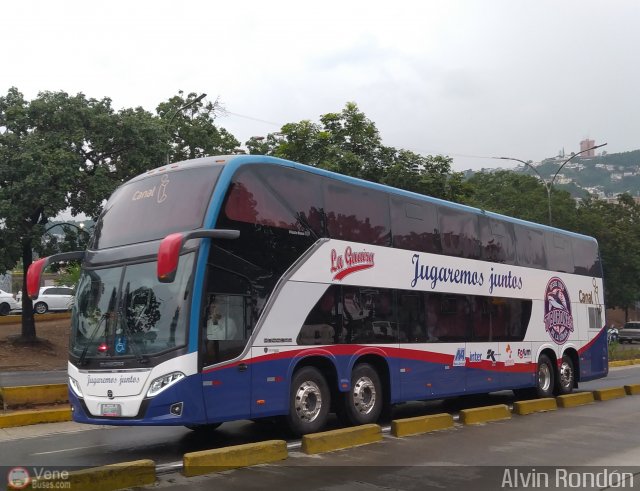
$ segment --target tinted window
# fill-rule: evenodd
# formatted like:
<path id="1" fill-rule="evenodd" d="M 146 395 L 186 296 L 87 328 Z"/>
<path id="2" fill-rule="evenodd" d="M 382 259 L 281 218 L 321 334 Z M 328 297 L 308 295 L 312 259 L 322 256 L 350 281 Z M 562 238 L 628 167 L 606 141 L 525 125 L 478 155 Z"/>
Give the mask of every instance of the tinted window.
<path id="1" fill-rule="evenodd" d="M 430 253 L 441 253 L 440 237 L 438 229 L 436 206 L 429 204 L 411 202 L 395 197 L 391 197 L 390 201 L 393 247 Z"/>
<path id="2" fill-rule="evenodd" d="M 322 193 L 320 184 L 321 178 L 304 172 L 266 166 L 244 168 L 234 178 L 225 207 L 225 214 L 232 220 L 286 229 L 303 233 L 312 233 L 318 236 L 322 236 Z"/>
<path id="3" fill-rule="evenodd" d="M 330 238 L 380 245 L 390 245 L 389 207 L 387 196 L 382 193 L 364 188 L 349 186 L 339 182 L 326 179 L 324 189 L 324 197 L 327 227 L 328 234 Z"/>
<path id="4" fill-rule="evenodd" d="M 598 246 L 595 240 L 573 238 L 571 239 L 574 258 L 575 273 L 577 274 L 600 277 L 602 274 L 598 250 Z"/>
<path id="5" fill-rule="evenodd" d="M 216 180 L 221 168 L 211 166 L 157 174 L 126 184 L 117 190 L 109 200 L 102 215 L 95 227 L 93 247 L 100 249 L 146 241 L 160 239 L 171 233 L 195 229 L 202 226 Z"/>
<path id="6" fill-rule="evenodd" d="M 440 226 L 442 249 L 443 254 L 467 258 L 476 259 L 480 257 L 477 224 L 477 218 L 474 214 L 439 206 L 438 210 L 440 222 Z"/>
<path id="7" fill-rule="evenodd" d="M 529 267 L 543 269 L 547 269 L 547 256 L 545 250 L 545 246 L 544 233 L 541 231 L 524 227 L 520 225 L 514 225 L 516 241 L 516 245 L 518 264 L 524 267 Z"/>
<path id="8" fill-rule="evenodd" d="M 550 232 L 545 233 L 547 252 L 547 269 L 568 273 L 573 273 L 574 271 L 573 255 L 571 247 L 571 240 L 566 236 L 561 234 Z"/>
<path id="9" fill-rule="evenodd" d="M 474 297 L 474 303 L 472 311 L 473 323 L 473 341 L 520 341 L 524 338 L 531 314 L 532 301 L 527 300 L 493 297 L 479 297 Z"/>
<path id="10" fill-rule="evenodd" d="M 492 218 L 484 217 L 480 216 L 479 219 L 481 254 L 483 260 L 494 262 L 511 264 L 515 264 L 515 244 L 513 224 Z"/>

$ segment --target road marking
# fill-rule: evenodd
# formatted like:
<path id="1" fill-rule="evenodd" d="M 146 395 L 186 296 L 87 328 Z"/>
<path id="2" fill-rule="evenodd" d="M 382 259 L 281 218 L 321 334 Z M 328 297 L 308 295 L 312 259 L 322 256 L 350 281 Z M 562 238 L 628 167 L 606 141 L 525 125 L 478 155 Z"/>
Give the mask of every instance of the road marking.
<path id="1" fill-rule="evenodd" d="M 107 444 L 103 444 L 101 445 L 95 445 L 65 449 L 43 452 L 35 453 L 31 454 L 32 456 L 49 454 L 66 452 L 91 448 L 94 448 L 108 446 Z"/>

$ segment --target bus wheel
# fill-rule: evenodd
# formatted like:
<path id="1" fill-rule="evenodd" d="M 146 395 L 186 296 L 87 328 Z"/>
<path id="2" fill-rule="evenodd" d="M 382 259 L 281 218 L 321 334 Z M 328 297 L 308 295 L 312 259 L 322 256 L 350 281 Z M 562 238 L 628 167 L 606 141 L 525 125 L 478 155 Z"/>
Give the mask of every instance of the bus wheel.
<path id="1" fill-rule="evenodd" d="M 556 384 L 556 393 L 560 395 L 568 394 L 573 391 L 575 376 L 573 363 L 570 357 L 566 355 L 563 355 L 561 365 L 559 369 L 558 378 Z"/>
<path id="2" fill-rule="evenodd" d="M 325 426 L 331 404 L 329 388 L 325 379 L 319 370 L 313 367 L 303 367 L 295 373 L 291 385 L 289 412 L 286 419 L 289 427 L 296 435 L 302 435 L 319 431 Z"/>
<path id="3" fill-rule="evenodd" d="M 539 397 L 550 397 L 553 395 L 554 385 L 554 370 L 553 365 L 549 357 L 543 354 L 540 357 L 538 361 L 536 388 L 536 395 Z"/>
<path id="4" fill-rule="evenodd" d="M 351 390 L 345 393 L 341 411 L 340 418 L 346 422 L 355 425 L 361 425 L 375 422 L 379 419 L 383 406 L 383 392 L 379 376 L 376 370 L 370 364 L 359 364 L 353 369 L 351 380 Z"/>

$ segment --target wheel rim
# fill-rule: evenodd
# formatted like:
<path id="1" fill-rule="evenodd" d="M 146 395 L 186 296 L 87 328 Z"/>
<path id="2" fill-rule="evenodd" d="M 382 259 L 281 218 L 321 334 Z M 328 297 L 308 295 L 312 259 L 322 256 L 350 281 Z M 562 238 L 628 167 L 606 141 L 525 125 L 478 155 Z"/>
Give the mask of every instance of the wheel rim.
<path id="1" fill-rule="evenodd" d="M 35 309 L 36 311 L 36 313 L 41 314 L 47 311 L 43 304 L 38 304 Z"/>
<path id="2" fill-rule="evenodd" d="M 550 387 L 551 383 L 551 371 L 549 366 L 545 363 L 540 365 L 538 372 L 538 385 L 542 391 L 548 391 Z"/>
<path id="3" fill-rule="evenodd" d="M 573 373 L 572 368 L 568 362 L 563 362 L 560 368 L 560 382 L 562 387 L 566 389 L 572 385 L 573 381 Z"/>
<path id="4" fill-rule="evenodd" d="M 295 411 L 299 419 L 306 422 L 313 422 L 320 414 L 322 406 L 322 395 L 319 386 L 315 383 L 311 381 L 306 381 L 300 385 L 300 386 L 296 392 L 295 399 Z"/>
<path id="5" fill-rule="evenodd" d="M 354 407 L 359 414 L 368 415 L 374 409 L 377 395 L 375 385 L 369 377 L 361 377 L 355 383 L 352 391 Z"/>

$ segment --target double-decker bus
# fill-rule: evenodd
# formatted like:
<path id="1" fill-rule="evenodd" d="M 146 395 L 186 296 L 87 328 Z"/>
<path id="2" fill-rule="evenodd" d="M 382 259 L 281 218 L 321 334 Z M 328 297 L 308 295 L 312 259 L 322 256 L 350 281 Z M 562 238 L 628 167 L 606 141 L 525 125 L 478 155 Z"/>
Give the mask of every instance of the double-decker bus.
<path id="1" fill-rule="evenodd" d="M 302 434 L 320 430 L 332 411 L 349 424 L 376 422 L 383 409 L 402 402 L 512 389 L 540 396 L 570 393 L 578 383 L 608 374 L 607 341 L 603 326 L 603 282 L 597 242 L 592 238 L 266 156 L 223 156 L 184 161 L 150 171 L 127 182 L 114 191 L 96 225 L 88 250 L 40 259 L 28 271 L 29 296 L 36 297 L 43 267 L 55 260 L 82 259 L 82 272 L 72 313 L 68 371 L 73 420 L 84 423 L 122 425 L 184 425 L 191 428 L 210 428 L 230 420 L 284 417 L 293 431 Z"/>

